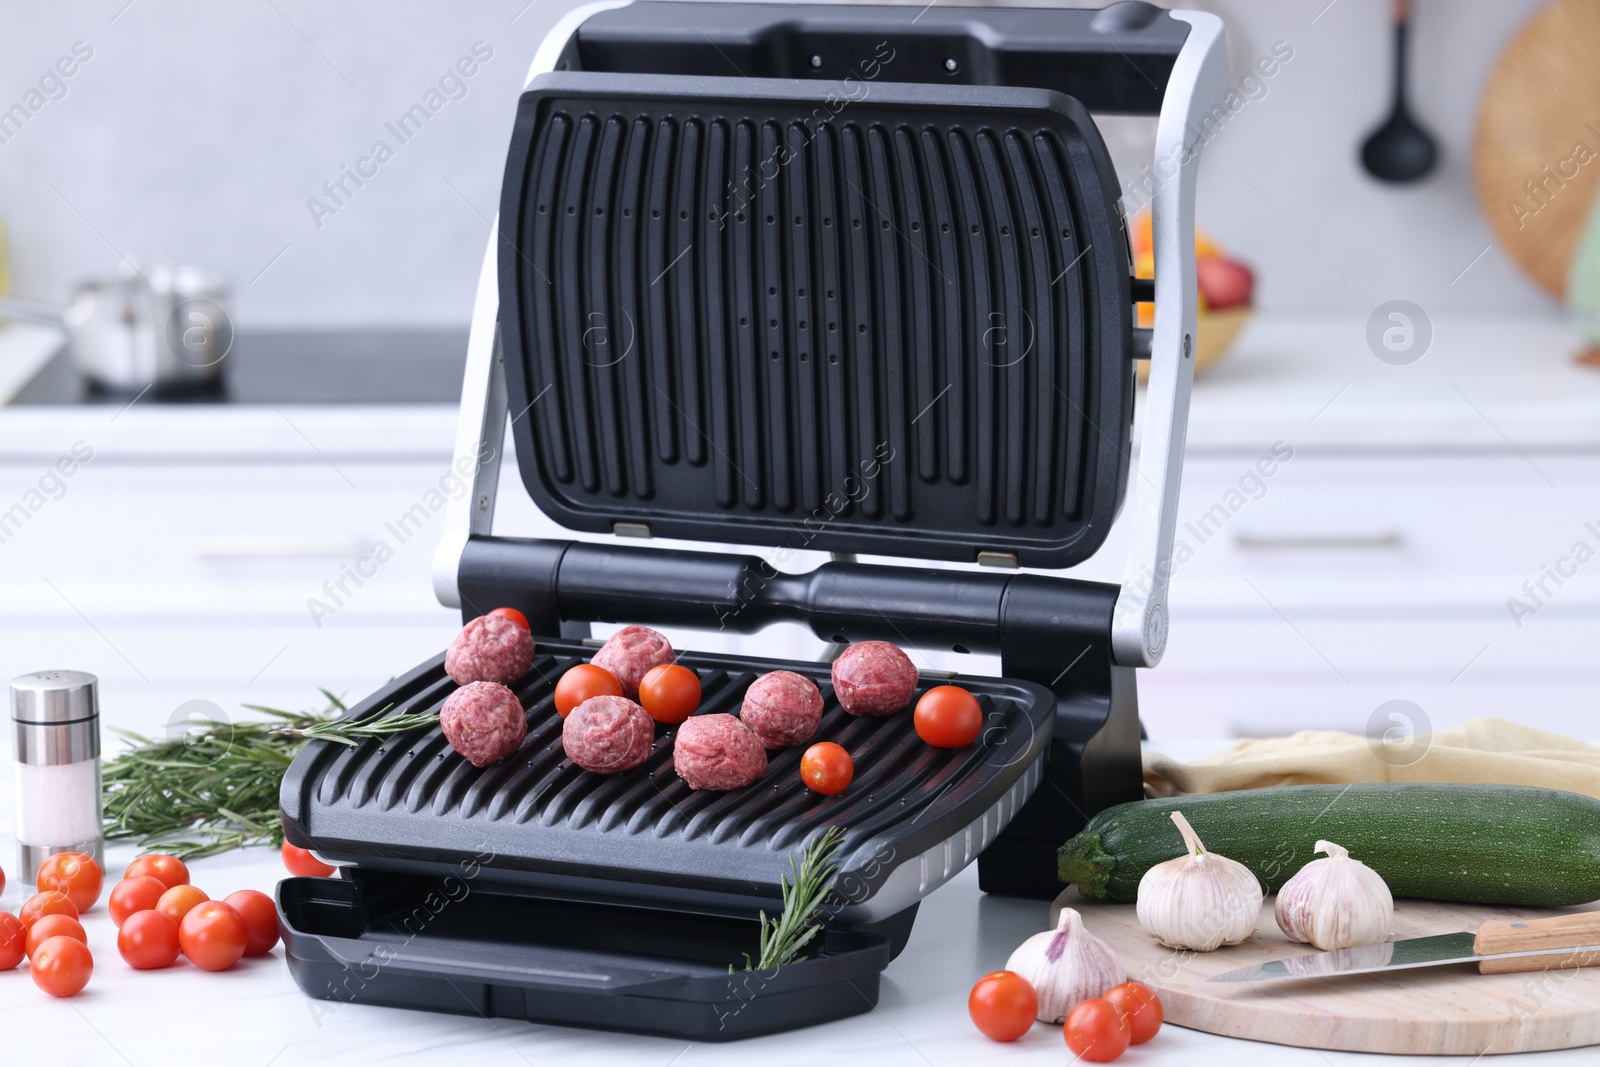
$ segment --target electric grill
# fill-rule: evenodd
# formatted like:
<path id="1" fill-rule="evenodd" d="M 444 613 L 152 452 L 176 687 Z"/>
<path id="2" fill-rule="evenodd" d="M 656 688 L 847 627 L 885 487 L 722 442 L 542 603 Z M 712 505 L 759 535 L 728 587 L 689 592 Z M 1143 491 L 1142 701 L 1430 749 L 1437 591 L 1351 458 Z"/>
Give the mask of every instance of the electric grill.
<path id="1" fill-rule="evenodd" d="M 1167 579 L 1190 383 L 1194 326 L 1193 195 L 1198 154 L 1222 113 L 1227 71 L 1219 21 L 1127 2 L 1101 10 L 914 8 L 639 2 L 594 4 L 567 17 L 541 47 L 517 111 L 498 218 L 482 270 L 469 345 L 455 463 L 474 485 L 451 513 L 434 569 L 437 596 L 469 619 L 502 604 L 525 612 L 539 643 L 534 667 L 515 687 L 530 717 L 526 743 L 503 763 L 476 770 L 433 728 L 348 747 L 313 742 L 294 762 L 281 787 L 286 837 L 342 866 L 340 879 L 286 879 L 278 894 L 291 970 L 312 996 L 720 1040 L 784 1029 L 871 1009 L 882 970 L 907 940 L 918 901 L 976 859 L 985 891 L 1054 896 L 1054 849 L 1098 809 L 1141 795 L 1134 668 L 1154 666 L 1165 645 Z M 916 648 L 999 654 L 1002 678 L 959 676 L 986 714 L 981 740 L 954 752 L 921 744 L 909 716 L 852 718 L 833 700 L 828 665 L 683 652 L 703 681 L 702 712 L 735 711 L 754 677 L 780 667 L 811 676 L 827 698 L 819 736 L 851 750 L 858 777 L 840 796 L 814 796 L 797 776 L 800 748 L 777 753 L 761 781 L 732 793 L 694 793 L 672 774 L 670 729 L 640 769 L 593 776 L 565 761 L 551 692 L 562 671 L 588 658 L 590 624 L 620 622 L 752 633 L 776 621 L 799 621 L 833 644 L 877 638 Z M 834 903 L 809 959 L 764 973 L 742 969 L 799 850 L 826 826 L 844 826 Z M 1160 115 L 1152 180 L 1156 282 L 1132 280 L 1116 176 L 1090 112 Z M 1125 580 L 1118 586 L 1040 572 L 1080 564 L 1100 549 L 1129 483 L 1135 359 L 1152 359 Z M 563 526 L 610 540 L 512 538 L 491 531 L 507 419 L 524 487 Z M 437 656 L 351 709 L 362 718 L 436 708 L 453 688 Z M 764 557 L 633 544 L 643 538 L 766 546 Z M 856 554 L 977 563 L 968 570 L 857 562 Z M 775 565 L 797 550 L 830 551 L 834 561 L 798 575 Z M 1154 299 L 1154 331 L 1134 329 L 1134 302 Z M 925 671 L 917 693 L 948 679 Z"/>

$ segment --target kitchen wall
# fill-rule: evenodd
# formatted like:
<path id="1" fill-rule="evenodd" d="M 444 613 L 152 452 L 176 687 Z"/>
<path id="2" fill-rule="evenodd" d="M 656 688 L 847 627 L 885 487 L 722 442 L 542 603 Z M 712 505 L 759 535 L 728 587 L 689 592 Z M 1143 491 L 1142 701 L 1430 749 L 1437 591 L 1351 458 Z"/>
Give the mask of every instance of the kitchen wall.
<path id="1" fill-rule="evenodd" d="M 0 144 L 0 214 L 9 228 L 14 289 L 19 295 L 62 300 L 76 278 L 113 269 L 123 255 L 157 254 L 219 270 L 234 283 L 236 318 L 245 325 L 464 323 L 493 211 L 514 102 L 534 49 L 569 0 L 483 0 L 477 3 L 146 0 L 92 0 L 47 5 L 5 0 L 0 5 L 0 111 L 41 89 L 42 105 Z M 1387 0 L 1229 0 L 1207 4 L 1229 21 L 1236 72 L 1276 48 L 1293 52 L 1209 148 L 1201 196 L 1201 224 L 1259 270 L 1258 304 L 1275 309 L 1367 308 L 1397 296 L 1434 308 L 1537 310 L 1551 307 L 1494 247 L 1481 219 L 1468 163 L 1477 98 L 1489 67 L 1538 0 L 1418 0 L 1415 21 L 1415 110 L 1442 141 L 1444 166 L 1429 182 L 1402 190 L 1381 187 L 1358 172 L 1355 146 L 1385 113 L 1390 86 Z M 1122 121 L 1107 126 L 1121 166 L 1149 150 L 1150 123 Z M 363 184 L 326 191 L 383 140 L 393 152 Z M 403 141 L 387 127 L 432 92 L 443 105 Z"/>

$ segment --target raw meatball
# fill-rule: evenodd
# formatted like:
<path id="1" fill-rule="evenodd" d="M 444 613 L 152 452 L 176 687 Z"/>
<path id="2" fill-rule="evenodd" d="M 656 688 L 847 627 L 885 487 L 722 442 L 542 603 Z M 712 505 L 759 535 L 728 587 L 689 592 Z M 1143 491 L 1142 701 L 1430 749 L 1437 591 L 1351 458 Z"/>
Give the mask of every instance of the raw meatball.
<path id="1" fill-rule="evenodd" d="M 691 788 L 724 791 L 744 787 L 756 781 L 767 769 L 767 757 L 761 741 L 751 729 L 732 714 L 694 715 L 678 727 L 674 747 L 674 766 L 677 773 Z"/>
<path id="2" fill-rule="evenodd" d="M 516 681 L 529 671 L 533 658 L 535 643 L 530 633 L 519 625 L 500 616 L 484 615 L 470 621 L 462 629 L 446 653 L 445 668 L 450 677 L 460 685 L 476 682 L 494 682 L 506 685 Z"/>
<path id="3" fill-rule="evenodd" d="M 754 732 L 768 750 L 801 744 L 811 739 L 820 724 L 824 702 L 818 687 L 804 676 L 788 671 L 775 671 L 762 676 L 748 687 L 739 718 Z"/>
<path id="4" fill-rule="evenodd" d="M 589 698 L 574 708 L 564 721 L 562 734 L 563 748 L 568 758 L 585 770 L 603 774 L 617 773 L 638 767 L 649 757 L 654 739 L 654 721 L 640 705 L 625 697 L 601 695 Z"/>
<path id="5" fill-rule="evenodd" d="M 832 664 L 832 678 L 835 692 L 843 709 L 853 715 L 887 716 L 904 708 L 910 700 L 918 680 L 917 670 L 906 654 L 893 644 L 883 641 L 867 641 L 848 646 Z"/>
<path id="6" fill-rule="evenodd" d="M 592 659 L 592 663 L 609 671 L 619 679 L 625 696 L 637 701 L 641 679 L 653 667 L 674 662 L 673 648 L 663 634 L 646 627 L 628 625 L 611 636 Z"/>
<path id="7" fill-rule="evenodd" d="M 495 763 L 516 752 L 526 736 L 527 723 L 525 711 L 514 693 L 504 685 L 485 681 L 473 681 L 456 690 L 444 702 L 440 715 L 441 728 L 453 749 L 479 768 Z"/>

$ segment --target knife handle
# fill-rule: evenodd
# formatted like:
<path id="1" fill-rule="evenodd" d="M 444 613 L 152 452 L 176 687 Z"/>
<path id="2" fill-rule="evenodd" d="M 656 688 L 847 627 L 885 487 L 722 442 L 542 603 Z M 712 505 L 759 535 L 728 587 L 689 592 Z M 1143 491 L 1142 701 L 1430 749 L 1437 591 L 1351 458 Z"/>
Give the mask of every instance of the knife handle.
<path id="1" fill-rule="evenodd" d="M 1478 929 L 1475 940 L 1475 951 L 1480 955 L 1528 951 L 1544 948 L 1557 949 L 1600 944 L 1600 912 L 1582 912 L 1542 919 L 1485 921 Z M 1485 974 L 1522 972 L 1600 964 L 1600 951 L 1479 961 L 1479 971 Z"/>

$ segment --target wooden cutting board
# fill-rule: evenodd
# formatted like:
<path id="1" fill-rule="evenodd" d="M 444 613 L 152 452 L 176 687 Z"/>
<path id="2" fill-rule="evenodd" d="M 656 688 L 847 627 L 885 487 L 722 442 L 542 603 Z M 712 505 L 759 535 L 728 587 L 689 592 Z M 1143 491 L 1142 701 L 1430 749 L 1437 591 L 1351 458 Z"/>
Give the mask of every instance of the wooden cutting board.
<path id="1" fill-rule="evenodd" d="M 1249 965 L 1313 951 L 1310 946 L 1290 942 L 1277 928 L 1269 895 L 1254 937 L 1208 954 L 1163 948 L 1138 925 L 1133 905 L 1112 905 L 1085 900 L 1069 887 L 1052 907 L 1052 925 L 1059 906 L 1076 907 L 1089 930 L 1115 948 L 1129 975 L 1159 991 L 1168 1023 L 1226 1036 L 1328 1050 L 1421 1055 L 1436 1054 L 1473 1056 L 1579 1047 L 1600 1043 L 1600 967 L 1534 973 L 1480 975 L 1472 965 L 1427 968 L 1375 975 L 1244 983 L 1207 983 L 1208 977 Z M 1414 901 L 1396 901 L 1395 938 L 1404 938 L 1474 929 L 1486 919 L 1538 918 L 1593 909 L 1511 909 Z"/>
<path id="2" fill-rule="evenodd" d="M 1600 185 L 1600 114 L 1600 7 L 1591 0 L 1553 0 L 1527 20 L 1501 54 L 1484 88 L 1478 117 L 1473 154 L 1475 181 L 1481 207 L 1499 241 L 1532 278 L 1559 301 L 1566 295 L 1568 271 Z"/>

